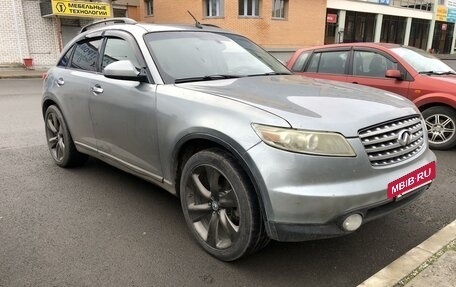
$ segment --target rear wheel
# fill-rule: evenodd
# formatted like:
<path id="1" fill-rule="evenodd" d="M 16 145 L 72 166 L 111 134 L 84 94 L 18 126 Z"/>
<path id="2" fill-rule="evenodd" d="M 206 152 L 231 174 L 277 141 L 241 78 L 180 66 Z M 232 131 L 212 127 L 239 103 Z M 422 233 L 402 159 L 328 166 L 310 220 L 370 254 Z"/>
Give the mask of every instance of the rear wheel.
<path id="1" fill-rule="evenodd" d="M 180 188 L 181 203 L 186 222 L 196 240 L 209 254 L 223 261 L 233 261 L 251 253 L 265 246 L 268 242 L 257 200 L 251 184 L 234 157 L 225 151 L 218 149 L 211 149 L 196 153 L 187 161 L 183 169 Z"/>
<path id="2" fill-rule="evenodd" d="M 45 127 L 47 143 L 52 157 L 57 165 L 64 167 L 68 167 L 75 166 L 84 162 L 85 162 L 88 156 L 77 151 L 76 149 L 61 112 L 55 105 L 52 105 L 47 108 L 45 115 Z"/>
<path id="3" fill-rule="evenodd" d="M 456 145 L 456 111 L 448 107 L 440 106 L 437 106 L 426 109 L 422 113 L 425 120 L 428 132 L 428 136 L 430 148 L 434 149 L 443 150 L 449 149 Z"/>

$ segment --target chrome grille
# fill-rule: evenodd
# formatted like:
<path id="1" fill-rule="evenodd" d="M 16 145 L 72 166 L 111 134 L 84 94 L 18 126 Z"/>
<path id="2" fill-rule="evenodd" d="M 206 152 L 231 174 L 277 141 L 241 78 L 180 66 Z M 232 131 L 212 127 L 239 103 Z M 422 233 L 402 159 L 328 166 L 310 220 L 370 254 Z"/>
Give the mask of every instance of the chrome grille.
<path id="1" fill-rule="evenodd" d="M 369 127 L 359 131 L 359 136 L 364 146 L 370 161 L 373 166 L 384 166 L 401 162 L 412 157 L 420 151 L 424 145 L 424 133 L 421 118 L 418 116 L 413 116 L 392 121 Z M 403 139 L 401 144 L 399 138 L 400 134 Z"/>

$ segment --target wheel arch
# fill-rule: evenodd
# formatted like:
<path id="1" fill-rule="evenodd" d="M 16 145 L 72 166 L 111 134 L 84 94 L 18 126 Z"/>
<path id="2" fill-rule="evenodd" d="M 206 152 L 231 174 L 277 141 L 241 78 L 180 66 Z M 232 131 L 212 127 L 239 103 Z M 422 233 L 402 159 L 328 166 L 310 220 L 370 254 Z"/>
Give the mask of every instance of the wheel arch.
<path id="1" fill-rule="evenodd" d="M 262 192 L 261 186 L 265 186 L 261 179 L 253 175 L 260 173 L 254 170 L 257 168 L 249 164 L 249 157 L 247 154 L 245 149 L 234 140 L 226 136 L 222 137 L 213 135 L 206 133 L 193 133 L 182 138 L 176 145 L 173 151 L 171 165 L 170 163 L 171 173 L 175 184 L 176 194 L 179 198 L 180 188 L 180 178 L 183 166 L 188 159 L 194 154 L 202 150 L 213 148 L 219 148 L 228 152 L 234 156 L 247 176 L 253 188 L 260 207 L 260 211 L 265 224 L 267 227 L 267 214 L 265 205 L 269 201 L 263 197 L 267 196 L 267 192 Z"/>
<path id="2" fill-rule="evenodd" d="M 431 93 L 429 94 L 423 95 L 413 100 L 413 103 L 418 107 L 421 112 L 428 108 L 435 106 L 445 106 L 456 110 L 456 100 L 454 95 L 443 93 Z"/>

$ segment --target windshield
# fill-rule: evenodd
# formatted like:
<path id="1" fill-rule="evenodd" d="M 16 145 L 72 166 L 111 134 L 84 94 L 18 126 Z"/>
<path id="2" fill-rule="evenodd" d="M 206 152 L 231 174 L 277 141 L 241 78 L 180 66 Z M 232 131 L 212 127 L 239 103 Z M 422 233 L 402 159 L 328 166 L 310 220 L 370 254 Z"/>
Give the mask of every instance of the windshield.
<path id="1" fill-rule="evenodd" d="M 396 48 L 391 48 L 391 50 L 401 57 L 409 64 L 419 73 L 443 73 L 454 72 L 454 70 L 443 62 L 437 58 L 430 54 L 422 50 L 416 48 L 408 47 L 398 47 Z"/>
<path id="2" fill-rule="evenodd" d="M 174 83 L 203 80 L 211 80 L 249 76 L 253 76 L 277 74 L 290 74 L 292 73 L 276 59 L 265 51 L 247 39 L 237 35 L 208 32 L 203 31 L 199 32 L 177 31 L 173 32 L 148 33 L 145 37 L 146 42 L 153 58 L 165 83 Z"/>

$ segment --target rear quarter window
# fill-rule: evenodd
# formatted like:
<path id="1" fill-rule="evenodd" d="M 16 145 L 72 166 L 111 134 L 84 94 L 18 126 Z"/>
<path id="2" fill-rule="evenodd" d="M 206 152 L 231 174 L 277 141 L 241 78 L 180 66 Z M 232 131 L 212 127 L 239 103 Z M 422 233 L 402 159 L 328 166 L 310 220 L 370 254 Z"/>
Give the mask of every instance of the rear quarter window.
<path id="1" fill-rule="evenodd" d="M 297 72 L 301 72 L 304 70 L 304 66 L 308 58 L 309 58 L 310 52 L 304 52 L 299 55 L 299 56 L 296 60 L 291 69 L 292 71 Z"/>
<path id="2" fill-rule="evenodd" d="M 72 46 L 62 57 L 59 61 L 57 65 L 57 66 L 62 67 L 66 67 L 68 64 L 70 60 L 71 54 L 74 48 L 74 46 Z"/>

